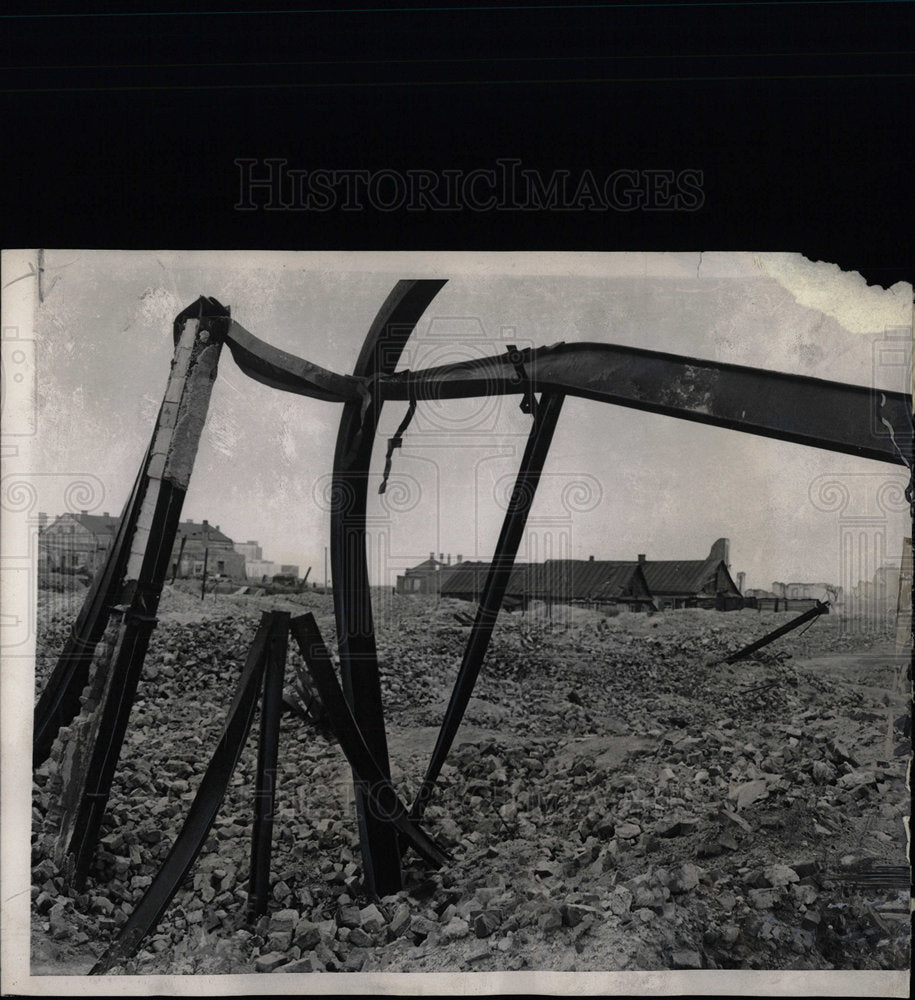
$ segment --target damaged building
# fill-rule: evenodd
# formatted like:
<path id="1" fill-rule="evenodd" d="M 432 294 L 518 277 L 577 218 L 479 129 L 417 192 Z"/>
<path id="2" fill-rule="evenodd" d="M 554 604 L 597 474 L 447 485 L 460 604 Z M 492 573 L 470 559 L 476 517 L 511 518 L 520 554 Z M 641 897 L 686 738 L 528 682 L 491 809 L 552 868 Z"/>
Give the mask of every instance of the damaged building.
<path id="1" fill-rule="evenodd" d="M 649 560 L 641 553 L 638 558 L 650 590 L 659 610 L 683 608 L 716 608 L 720 610 L 731 610 L 743 607 L 743 599 L 740 590 L 731 576 L 729 566 L 729 538 L 719 538 L 713 544 L 705 560 Z"/>
<path id="2" fill-rule="evenodd" d="M 617 607 L 634 611 L 697 607 L 731 610 L 743 607 L 745 602 L 728 566 L 729 540 L 722 538 L 714 542 L 706 559 L 648 561 L 644 555 L 630 561 L 597 560 L 593 555 L 586 560 L 548 560 L 542 563 L 515 563 L 506 589 L 505 606 L 528 606 L 532 601 L 590 607 Z M 468 601 L 480 601 L 490 568 L 490 562 L 457 560 L 454 565 L 440 553 L 439 559 L 430 551 L 429 558 L 397 578 L 396 592 L 400 594 L 432 594 Z"/>

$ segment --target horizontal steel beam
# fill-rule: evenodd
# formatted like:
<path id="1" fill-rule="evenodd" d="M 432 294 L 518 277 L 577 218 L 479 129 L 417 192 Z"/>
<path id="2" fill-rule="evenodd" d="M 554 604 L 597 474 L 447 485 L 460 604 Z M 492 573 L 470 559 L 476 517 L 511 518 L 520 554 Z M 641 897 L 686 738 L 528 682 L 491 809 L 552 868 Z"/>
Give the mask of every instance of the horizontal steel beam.
<path id="1" fill-rule="evenodd" d="M 394 375 L 379 382 L 378 390 L 385 399 L 445 399 L 521 393 L 529 389 L 563 393 L 886 462 L 908 464 L 912 446 L 912 403 L 910 395 L 792 374 L 620 346 L 592 343 L 568 344 L 520 352 L 525 379 L 508 355 Z"/>
<path id="2" fill-rule="evenodd" d="M 379 375 L 369 379 L 338 375 L 267 345 L 233 322 L 227 342 L 243 372 L 274 387 L 330 401 L 383 400 L 439 400 L 548 391 L 581 397 L 903 466 L 912 462 L 912 395 L 811 377 L 624 346 L 597 343 L 561 344 L 423 370 Z"/>

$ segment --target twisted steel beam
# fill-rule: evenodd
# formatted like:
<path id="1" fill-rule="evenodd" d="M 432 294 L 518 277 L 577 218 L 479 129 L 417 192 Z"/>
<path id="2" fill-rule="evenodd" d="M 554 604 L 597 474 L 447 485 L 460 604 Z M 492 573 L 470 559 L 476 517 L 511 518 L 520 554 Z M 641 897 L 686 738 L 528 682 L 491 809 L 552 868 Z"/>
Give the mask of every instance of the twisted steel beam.
<path id="1" fill-rule="evenodd" d="M 912 397 L 908 394 L 799 375 L 625 346 L 596 343 L 560 344 L 516 352 L 521 363 L 508 354 L 416 371 L 359 371 L 347 378 L 271 348 L 233 323 L 227 341 L 234 356 L 243 342 L 243 370 L 251 376 L 285 390 L 332 401 L 380 405 L 385 400 L 439 400 L 548 391 L 580 397 L 895 464 L 912 466 Z M 282 377 L 278 373 L 281 353 L 287 359 Z"/>

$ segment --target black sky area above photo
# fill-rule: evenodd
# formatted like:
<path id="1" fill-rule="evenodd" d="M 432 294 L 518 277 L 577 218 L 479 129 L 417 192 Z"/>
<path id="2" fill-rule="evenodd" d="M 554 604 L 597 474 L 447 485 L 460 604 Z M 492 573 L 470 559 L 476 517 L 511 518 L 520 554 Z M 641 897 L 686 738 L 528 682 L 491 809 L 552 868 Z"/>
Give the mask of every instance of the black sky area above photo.
<path id="1" fill-rule="evenodd" d="M 906 109 L 911 103 L 911 5 L 889 2 L 671 5 L 491 4 L 325 8 L 256 13 L 228 3 L 218 15 L 185 10 L 151 16 L 114 7 L 65 18 L 41 5 L 3 17 L 3 103 L 7 134 L 20 137 L 3 192 L 6 246 L 39 245 L 201 248 L 442 249 L 791 249 L 859 271 L 884 286 L 910 277 L 911 245 Z M 283 158 L 300 170 L 475 170 L 510 156 L 549 179 L 554 170 L 609 172 L 619 168 L 702 170 L 704 201 L 698 211 L 263 211 L 237 212 L 238 157 Z"/>

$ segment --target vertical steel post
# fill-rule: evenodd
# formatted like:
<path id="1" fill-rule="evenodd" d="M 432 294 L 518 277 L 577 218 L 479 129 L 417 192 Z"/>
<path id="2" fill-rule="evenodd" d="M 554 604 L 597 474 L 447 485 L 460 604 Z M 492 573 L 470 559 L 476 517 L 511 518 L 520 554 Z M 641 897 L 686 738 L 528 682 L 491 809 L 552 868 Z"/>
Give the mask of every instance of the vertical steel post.
<path id="1" fill-rule="evenodd" d="M 250 920 L 264 914 L 267 908 L 274 813 L 280 723 L 290 617 L 289 612 L 273 612 L 271 619 L 271 628 L 264 674 L 260 733 L 255 788 L 255 802 L 248 897 L 248 916 Z"/>
<path id="2" fill-rule="evenodd" d="M 479 606 L 460 668 L 427 771 L 411 811 L 413 819 L 421 818 L 458 729 L 480 671 L 505 593 L 556 425 L 564 397 L 558 393 L 542 393 L 498 540 L 494 558 L 490 566 Z"/>
<path id="3" fill-rule="evenodd" d="M 33 746 L 33 767 L 38 768 L 49 756 L 55 738 L 61 727 L 69 724 L 79 712 L 81 696 L 89 678 L 89 671 L 95 652 L 108 624 L 112 606 L 117 604 L 132 537 L 146 485 L 145 474 L 150 454 L 149 449 L 142 462 L 132 491 L 121 514 L 116 534 L 103 565 L 94 577 L 81 609 L 62 650 L 54 669 L 47 681 L 34 711 Z"/>
<path id="4" fill-rule="evenodd" d="M 201 299 L 175 318 L 175 355 L 142 478 L 140 501 L 118 590 L 117 620 L 110 625 L 108 641 L 93 659 L 86 717 L 77 729 L 71 769 L 64 777 L 57 855 L 73 855 L 73 884 L 81 888 L 88 873 L 129 717 L 170 561 L 180 515 L 205 419 L 229 313 L 213 299 Z"/>
<path id="5" fill-rule="evenodd" d="M 363 401 L 345 402 L 336 444 L 332 492 L 330 554 L 336 624 L 344 693 L 369 748 L 386 778 L 390 775 L 366 555 L 366 518 L 368 478 L 374 441 L 382 400 L 376 394 Z M 393 373 L 406 342 L 429 303 L 446 282 L 438 280 L 399 281 L 382 306 L 369 331 L 353 373 L 365 379 Z M 399 891 L 402 884 L 400 852 L 395 831 L 387 821 L 373 815 L 369 796 L 354 771 L 354 784 L 366 888 L 369 893 L 382 896 Z"/>

